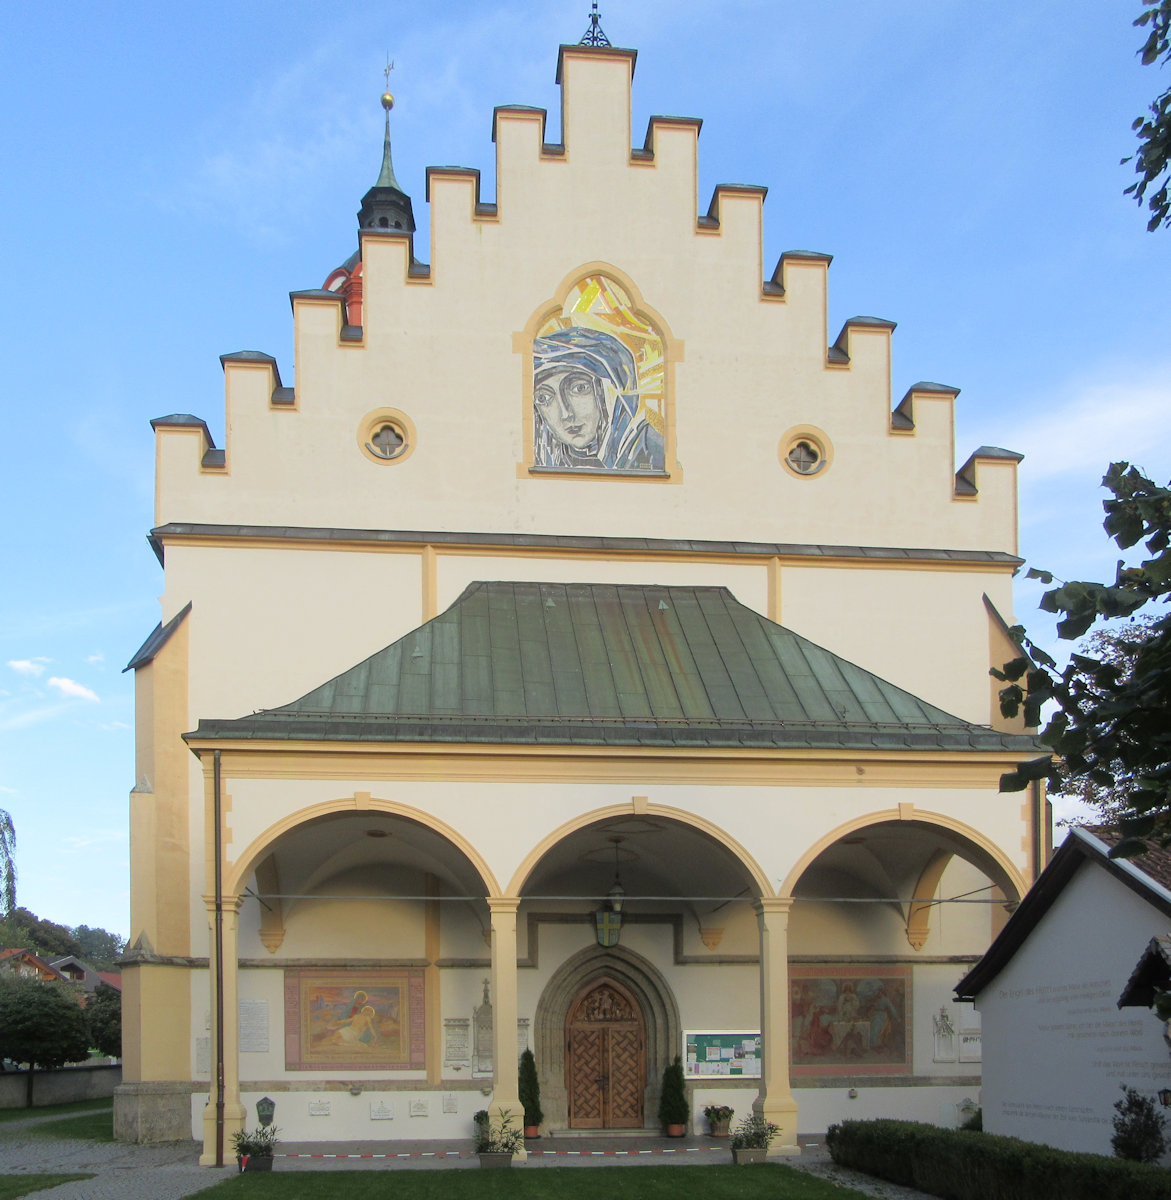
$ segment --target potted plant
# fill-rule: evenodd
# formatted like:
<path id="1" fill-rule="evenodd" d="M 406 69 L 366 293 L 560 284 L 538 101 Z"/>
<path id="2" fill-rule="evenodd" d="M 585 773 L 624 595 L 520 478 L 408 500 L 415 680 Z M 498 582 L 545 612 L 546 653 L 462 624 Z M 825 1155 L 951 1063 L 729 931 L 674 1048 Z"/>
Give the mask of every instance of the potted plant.
<path id="1" fill-rule="evenodd" d="M 478 1128 L 476 1151 L 479 1157 L 481 1167 L 510 1167 L 513 1155 L 523 1148 L 523 1136 L 521 1130 L 513 1127 L 511 1110 L 503 1109 L 500 1114 L 500 1121 L 494 1124 L 490 1121 L 477 1122 Z"/>
<path id="2" fill-rule="evenodd" d="M 750 1113 L 741 1120 L 732 1137 L 731 1145 L 734 1161 L 738 1164 L 758 1162 L 764 1162 L 769 1146 L 779 1132 L 779 1126 L 768 1121 L 760 1113 Z"/>
<path id="3" fill-rule="evenodd" d="M 524 1110 L 524 1138 L 535 1138 L 539 1136 L 539 1127 L 543 1119 L 543 1113 L 540 1106 L 540 1089 L 534 1056 L 531 1049 L 526 1048 L 520 1056 L 518 1074 L 518 1095 Z"/>
<path id="4" fill-rule="evenodd" d="M 733 1108 L 726 1105 L 709 1105 L 704 1108 L 704 1115 L 709 1123 L 709 1132 L 712 1137 L 729 1137 L 730 1121 L 734 1114 Z"/>
<path id="5" fill-rule="evenodd" d="M 233 1134 L 233 1142 L 239 1171 L 271 1171 L 278 1130 L 276 1126 L 259 1127 L 251 1132 L 242 1129 Z"/>
<path id="6" fill-rule="evenodd" d="M 669 1137 L 682 1137 L 685 1133 L 690 1114 L 690 1110 L 686 1095 L 681 1057 L 676 1056 L 672 1064 L 665 1068 L 662 1080 L 662 1087 L 659 1106 L 659 1119 Z"/>

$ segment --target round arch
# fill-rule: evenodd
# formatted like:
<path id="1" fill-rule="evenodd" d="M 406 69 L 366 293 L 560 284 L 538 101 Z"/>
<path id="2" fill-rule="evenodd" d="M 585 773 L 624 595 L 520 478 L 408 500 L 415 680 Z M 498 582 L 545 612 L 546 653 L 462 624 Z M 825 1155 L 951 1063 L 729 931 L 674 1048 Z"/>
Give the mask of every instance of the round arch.
<path id="1" fill-rule="evenodd" d="M 878 824 L 911 823 L 938 828 L 959 836 L 969 845 L 975 854 L 974 863 L 988 874 L 1002 888 L 1009 899 L 1021 900 L 1028 886 L 1025 879 L 997 845 L 973 827 L 946 815 L 916 808 L 907 816 L 901 807 L 867 814 L 842 824 L 819 839 L 804 853 L 785 878 L 777 894 L 779 898 L 792 898 L 800 878 L 819 855 L 843 838 L 855 832 Z"/>
<path id="2" fill-rule="evenodd" d="M 689 827 L 725 848 L 748 873 L 759 897 L 772 897 L 773 890 L 766 873 L 745 847 L 716 824 L 696 814 L 667 806 L 652 804 L 635 814 L 629 804 L 609 806 L 578 815 L 550 832 L 529 851 L 512 876 L 508 886 L 508 896 L 522 896 L 524 887 L 533 871 L 547 852 L 565 838 L 592 825 L 633 816 L 670 820 Z"/>
<path id="3" fill-rule="evenodd" d="M 463 854 L 479 874 L 488 895 L 499 896 L 499 886 L 491 869 L 475 846 L 449 825 L 422 810 L 400 803 L 366 795 L 352 795 L 310 806 L 283 818 L 267 828 L 251 842 L 227 872 L 223 887 L 224 897 L 238 897 L 263 856 L 284 835 L 302 826 L 331 815 L 377 812 L 410 820 L 437 833 Z"/>

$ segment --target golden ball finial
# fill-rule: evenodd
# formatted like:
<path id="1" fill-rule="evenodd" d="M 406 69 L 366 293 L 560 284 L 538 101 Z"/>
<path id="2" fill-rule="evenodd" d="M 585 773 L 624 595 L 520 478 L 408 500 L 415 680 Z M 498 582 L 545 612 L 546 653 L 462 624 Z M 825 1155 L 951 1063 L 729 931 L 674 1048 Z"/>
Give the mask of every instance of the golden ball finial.
<path id="1" fill-rule="evenodd" d="M 394 106 L 394 97 L 388 90 L 381 95 L 381 104 L 384 109 L 389 112 Z"/>

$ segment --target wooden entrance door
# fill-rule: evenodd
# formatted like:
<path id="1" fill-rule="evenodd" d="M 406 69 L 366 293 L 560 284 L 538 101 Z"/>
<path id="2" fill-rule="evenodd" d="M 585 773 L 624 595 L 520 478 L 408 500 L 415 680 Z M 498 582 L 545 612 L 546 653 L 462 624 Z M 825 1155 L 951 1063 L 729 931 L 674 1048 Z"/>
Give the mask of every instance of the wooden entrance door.
<path id="1" fill-rule="evenodd" d="M 641 1008 L 627 990 L 611 979 L 597 979 L 588 984 L 571 1004 L 566 1027 L 566 1078 L 570 1128 L 641 1128 L 643 1124 L 643 1098 L 646 1084 L 645 1027 Z"/>

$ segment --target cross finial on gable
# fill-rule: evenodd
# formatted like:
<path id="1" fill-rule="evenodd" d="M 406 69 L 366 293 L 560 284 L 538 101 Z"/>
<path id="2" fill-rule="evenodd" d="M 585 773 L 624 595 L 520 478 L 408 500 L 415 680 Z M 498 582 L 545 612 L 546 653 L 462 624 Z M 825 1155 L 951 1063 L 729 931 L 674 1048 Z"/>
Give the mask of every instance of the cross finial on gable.
<path id="1" fill-rule="evenodd" d="M 590 26 L 580 40 L 579 44 L 583 45 L 609 47 L 611 43 L 600 27 L 600 17 L 598 11 L 597 0 L 593 1 L 590 17 Z"/>

